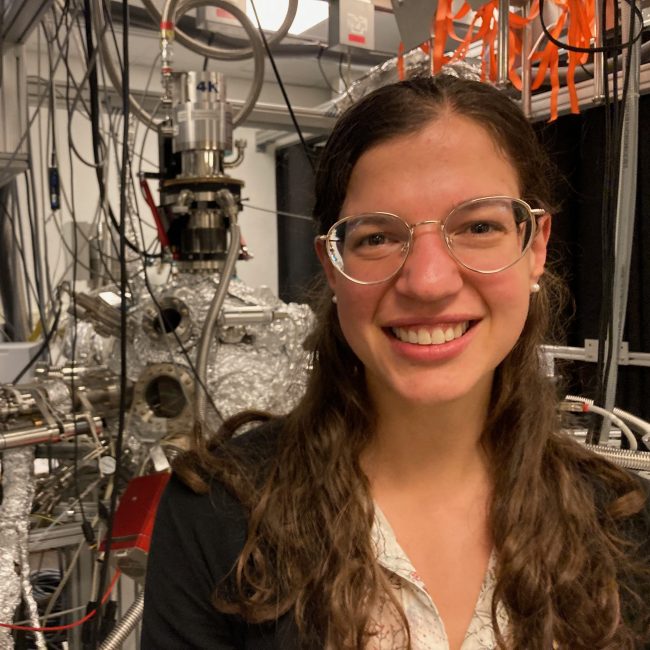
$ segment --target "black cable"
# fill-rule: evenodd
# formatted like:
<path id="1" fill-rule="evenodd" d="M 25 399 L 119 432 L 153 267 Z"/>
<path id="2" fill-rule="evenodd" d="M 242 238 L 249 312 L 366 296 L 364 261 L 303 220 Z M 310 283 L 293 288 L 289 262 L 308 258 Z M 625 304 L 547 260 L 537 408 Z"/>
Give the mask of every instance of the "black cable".
<path id="1" fill-rule="evenodd" d="M 127 290 L 128 272 L 126 261 L 127 175 L 130 171 L 130 165 L 128 141 L 128 128 L 130 111 L 129 46 L 129 7 L 128 0 L 122 0 L 122 24 L 123 28 L 122 41 L 123 48 L 122 89 L 123 131 L 120 196 L 120 227 L 119 231 L 120 269 L 120 294 L 121 302 L 120 325 L 120 387 L 118 431 L 115 443 L 115 477 L 120 476 L 127 405 Z M 103 593 L 107 581 L 115 513 L 117 508 L 118 489 L 114 489 L 111 497 L 105 542 L 105 551 L 100 574 L 98 595 Z M 92 632 L 94 640 L 101 626 L 104 613 L 101 609 L 93 620 Z"/>
<path id="2" fill-rule="evenodd" d="M 103 158 L 100 154 L 100 150 L 108 151 L 100 135 L 99 122 L 99 89 L 97 75 L 96 58 L 98 50 L 93 44 L 92 35 L 92 20 L 89 0 L 84 0 L 84 13 L 86 25 L 86 37 L 89 54 L 88 63 L 92 68 L 88 77 L 91 100 L 91 128 L 93 147 L 93 153 L 100 196 L 100 201 L 102 206 L 106 205 L 110 222 L 115 230 L 119 231 L 119 225 L 109 201 L 106 198 L 106 191 L 104 179 L 102 174 L 104 162 Z M 127 247 L 138 255 L 146 259 L 149 255 L 146 251 L 142 251 L 138 245 L 127 239 Z M 114 29 L 111 21 L 106 23 L 110 28 L 115 41 Z"/>
<path id="3" fill-rule="evenodd" d="M 22 263 L 24 280 L 26 288 L 30 290 L 33 298 L 38 302 L 38 295 L 30 277 L 24 249 L 24 245 L 19 238 L 23 239 L 22 230 L 22 220 L 14 213 L 17 209 L 17 202 L 12 194 L 15 189 L 15 179 L 10 186 L 6 194 L 3 194 L 7 204 L 0 202 L 0 207 L 4 213 L 5 217 L 10 220 L 14 243 L 18 251 Z M 11 198 L 12 210 L 10 211 L 8 207 L 8 202 L 11 194 Z M 15 332 L 12 332 L 12 339 L 15 340 Z"/>
<path id="4" fill-rule="evenodd" d="M 594 73 L 587 68 L 583 63 L 580 63 L 580 66 L 583 71 L 589 80 L 594 78 Z"/>
<path id="5" fill-rule="evenodd" d="M 581 53 L 606 53 L 611 52 L 613 48 L 622 49 L 629 48 L 641 38 L 643 31 L 643 13 L 636 7 L 635 0 L 624 0 L 629 4 L 640 20 L 641 28 L 638 33 L 629 42 L 612 45 L 584 48 L 571 45 L 558 40 L 550 33 L 546 25 L 543 17 L 544 11 L 544 0 L 539 0 L 539 18 L 542 29 L 547 39 L 559 48 Z M 615 11 L 618 11 L 618 3 L 614 2 Z M 602 21 L 602 25 L 607 24 Z"/>
<path id="6" fill-rule="evenodd" d="M 36 304 L 41 322 L 44 322 L 45 315 L 43 306 L 45 302 L 42 285 L 42 271 L 40 261 L 40 240 L 38 234 L 38 227 L 33 210 L 31 189 L 34 184 L 30 182 L 29 171 L 25 171 L 23 176 L 25 183 L 26 198 L 29 230 L 31 241 L 32 265 L 32 269 L 37 296 Z"/>
<path id="7" fill-rule="evenodd" d="M 312 157 L 297 120 L 278 70 L 263 29 L 256 9 L 254 0 L 251 0 L 251 4 L 262 40 L 273 69 L 277 81 L 286 104 L 295 129 L 303 148 L 306 157 L 311 167 L 313 172 L 315 172 L 315 166 Z"/>
<path id="8" fill-rule="evenodd" d="M 209 60 L 210 57 L 206 56 L 204 58 L 202 70 L 207 71 Z M 215 32 L 211 32 L 208 39 L 207 46 L 210 47 L 213 43 Z"/>
<path id="9" fill-rule="evenodd" d="M 72 263 L 71 270 L 72 274 L 70 291 L 69 292 L 72 310 L 71 357 L 70 391 L 73 413 L 77 409 L 75 378 L 78 329 L 78 316 L 76 302 L 77 276 L 79 257 L 79 244 L 78 240 L 79 228 L 76 217 L 74 173 L 72 155 L 69 159 L 70 189 L 70 215 L 72 222 Z M 73 466 L 74 488 L 79 506 L 79 511 L 82 522 L 81 527 L 84 532 L 91 527 L 87 518 L 81 492 L 78 463 L 79 455 L 79 445 L 78 436 L 73 437 Z M 66 106 L 69 120 L 71 117 L 71 107 L 70 100 L 71 82 L 75 81 L 70 72 L 66 77 Z M 69 55 L 69 41 L 66 41 L 66 46 L 64 50 L 64 60 L 68 71 L 70 70 L 67 62 Z M 70 32 L 70 27 L 68 23 L 67 27 Z"/>
<path id="10" fill-rule="evenodd" d="M 340 79 L 343 83 L 345 87 L 346 92 L 350 91 L 349 90 L 349 85 L 347 82 L 343 73 L 342 66 L 344 55 L 342 51 L 339 56 L 338 68 L 339 76 Z"/>
<path id="11" fill-rule="evenodd" d="M 63 62 L 66 69 L 66 75 L 68 82 L 72 81 L 72 84 L 80 98 L 81 103 L 86 112 L 86 115 L 89 115 L 89 109 L 81 93 L 81 88 L 77 83 L 69 63 L 67 52 L 68 52 L 70 36 L 73 32 L 70 23 L 66 21 L 65 28 L 65 38 L 63 44 L 59 39 L 60 32 L 63 21 L 69 19 L 74 21 L 74 16 L 69 16 L 69 8 L 70 2 L 66 2 L 59 26 L 55 30 L 54 34 L 51 40 L 52 44 L 56 44 L 59 52 L 66 52 Z M 52 10 L 55 13 L 54 7 Z M 48 40 L 46 32 L 46 39 Z"/>
<path id="12" fill-rule="evenodd" d="M 327 86 L 331 92 L 338 94 L 341 92 L 334 88 L 326 75 L 322 65 L 322 55 L 325 47 L 321 45 L 318 52 L 317 59 L 317 63 L 321 74 Z"/>

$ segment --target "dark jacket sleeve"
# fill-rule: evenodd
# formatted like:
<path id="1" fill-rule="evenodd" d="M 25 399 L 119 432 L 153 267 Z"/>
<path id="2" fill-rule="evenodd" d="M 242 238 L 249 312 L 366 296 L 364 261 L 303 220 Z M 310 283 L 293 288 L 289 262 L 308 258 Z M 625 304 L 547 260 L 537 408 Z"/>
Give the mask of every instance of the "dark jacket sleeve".
<path id="1" fill-rule="evenodd" d="M 220 483 L 214 482 L 208 495 L 197 495 L 173 474 L 161 499 L 157 514 L 147 566 L 141 645 L 142 650 L 293 650 L 299 647 L 296 625 L 292 616 L 286 614 L 275 621 L 259 625 L 247 624 L 238 617 L 219 613 L 212 605 L 212 596 L 216 587 L 234 566 L 245 542 L 247 531 L 247 517 L 244 508 Z M 270 452 L 269 441 L 275 432 L 274 427 L 266 426 L 241 437 L 235 444 L 256 461 L 263 462 Z"/>
<path id="2" fill-rule="evenodd" d="M 216 586 L 234 564 L 244 541 L 246 527 L 243 509 L 222 489 L 215 489 L 209 495 L 197 495 L 173 475 L 159 504 L 147 566 L 141 648 L 145 650 L 211 649 L 218 650 L 231 650 L 242 647 L 241 625 L 237 625 L 234 618 L 218 613 L 211 603 L 212 594 Z"/>

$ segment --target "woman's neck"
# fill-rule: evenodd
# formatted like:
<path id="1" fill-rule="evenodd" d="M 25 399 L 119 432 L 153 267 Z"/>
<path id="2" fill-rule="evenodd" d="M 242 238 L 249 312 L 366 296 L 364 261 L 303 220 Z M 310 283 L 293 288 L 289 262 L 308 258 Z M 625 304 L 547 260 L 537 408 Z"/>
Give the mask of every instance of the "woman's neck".
<path id="1" fill-rule="evenodd" d="M 410 404 L 406 405 L 392 404 L 389 399 L 376 404 L 377 424 L 374 437 L 362 457 L 362 464 L 372 484 L 378 480 L 399 485 L 404 489 L 409 485 L 433 488 L 444 486 L 451 488 L 473 477 L 487 478 L 487 460 L 481 439 L 487 415 L 489 395 L 483 400 L 474 401 L 469 404 L 464 400 L 458 402 L 433 405 Z"/>

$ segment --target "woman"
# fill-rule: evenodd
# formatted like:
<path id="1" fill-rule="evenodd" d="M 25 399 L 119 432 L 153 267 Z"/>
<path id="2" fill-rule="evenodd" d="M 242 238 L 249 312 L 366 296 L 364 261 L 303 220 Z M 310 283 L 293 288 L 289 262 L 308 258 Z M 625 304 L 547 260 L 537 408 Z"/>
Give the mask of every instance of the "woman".
<path id="1" fill-rule="evenodd" d="M 350 109 L 337 124 L 322 155 L 317 177 L 315 213 L 322 233 L 315 244 L 328 281 L 312 342 L 314 367 L 304 399 L 292 413 L 232 439 L 224 433 L 181 459 L 160 508 L 148 566 L 143 637 L 144 648 L 281 648 L 467 650 L 488 648 L 545 649 L 641 648 L 648 628 L 650 521 L 646 485 L 588 452 L 559 431 L 556 394 L 541 370 L 537 348 L 546 334 L 554 283 L 544 268 L 550 221 L 552 174 L 531 128 L 514 103 L 486 84 L 444 77 L 415 79 L 376 90 Z"/>

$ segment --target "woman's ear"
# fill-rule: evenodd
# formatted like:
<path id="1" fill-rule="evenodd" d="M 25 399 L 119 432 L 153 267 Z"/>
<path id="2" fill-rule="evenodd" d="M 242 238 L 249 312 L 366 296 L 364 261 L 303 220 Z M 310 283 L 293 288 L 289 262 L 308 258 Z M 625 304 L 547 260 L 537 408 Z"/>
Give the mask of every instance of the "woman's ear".
<path id="1" fill-rule="evenodd" d="M 538 218 L 537 223 L 537 231 L 531 245 L 531 279 L 536 282 L 543 273 L 546 259 L 548 242 L 551 230 L 551 217 L 548 213 Z"/>
<path id="2" fill-rule="evenodd" d="M 337 273 L 326 251 L 326 241 L 318 235 L 314 240 L 314 244 L 315 250 L 324 272 L 329 285 L 334 293 L 335 289 L 337 277 Z"/>

